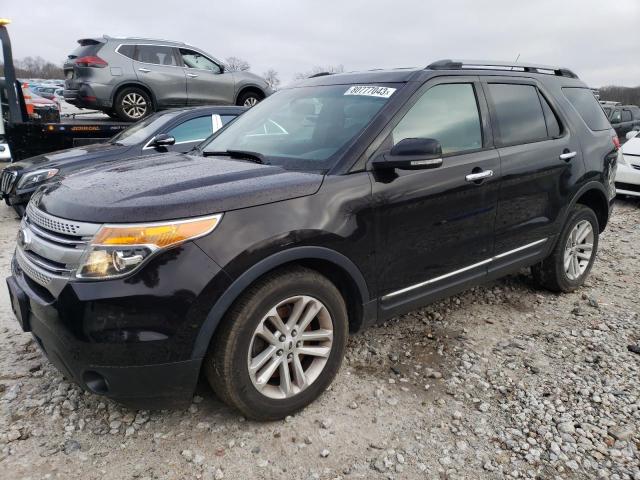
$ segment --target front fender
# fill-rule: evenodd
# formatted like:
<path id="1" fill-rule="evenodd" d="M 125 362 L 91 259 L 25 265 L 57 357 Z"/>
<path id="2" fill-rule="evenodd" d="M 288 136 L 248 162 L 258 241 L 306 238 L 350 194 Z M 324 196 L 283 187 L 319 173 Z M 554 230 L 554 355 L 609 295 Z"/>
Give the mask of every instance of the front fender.
<path id="1" fill-rule="evenodd" d="M 227 310 L 249 285 L 266 273 L 280 266 L 299 260 L 323 260 L 332 263 L 349 274 L 357 286 L 361 297 L 365 303 L 370 299 L 369 291 L 364 277 L 356 265 L 345 256 L 329 248 L 314 246 L 301 246 L 278 252 L 258 262 L 247 270 L 234 281 L 220 297 L 210 311 L 205 320 L 196 339 L 193 351 L 192 358 L 203 358 L 206 353 L 212 338 L 219 324 Z"/>

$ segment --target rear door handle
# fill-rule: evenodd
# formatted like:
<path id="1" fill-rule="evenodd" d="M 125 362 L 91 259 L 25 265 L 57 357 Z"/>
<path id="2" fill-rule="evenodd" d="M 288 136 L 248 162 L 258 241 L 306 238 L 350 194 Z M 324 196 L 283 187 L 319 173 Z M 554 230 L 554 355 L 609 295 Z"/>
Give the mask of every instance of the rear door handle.
<path id="1" fill-rule="evenodd" d="M 138 70 L 142 72 L 147 73 L 151 72 L 151 70 L 144 68 L 139 68 Z"/>
<path id="2" fill-rule="evenodd" d="M 465 177 L 467 182 L 473 182 L 487 178 L 492 177 L 494 172 L 492 171 L 494 170 L 482 170 L 484 171 L 469 174 Z"/>
<path id="3" fill-rule="evenodd" d="M 575 151 L 566 151 L 559 155 L 559 159 L 567 161 L 573 158 L 577 155 L 577 152 Z"/>
<path id="4" fill-rule="evenodd" d="M 186 75 L 191 78 L 195 78 L 199 76 L 197 74 L 187 73 Z"/>

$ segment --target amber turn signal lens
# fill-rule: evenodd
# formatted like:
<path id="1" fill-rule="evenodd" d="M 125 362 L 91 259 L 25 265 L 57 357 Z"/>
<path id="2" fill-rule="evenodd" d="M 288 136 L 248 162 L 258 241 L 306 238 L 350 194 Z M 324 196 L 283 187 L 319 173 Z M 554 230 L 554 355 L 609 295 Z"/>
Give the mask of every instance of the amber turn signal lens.
<path id="1" fill-rule="evenodd" d="M 210 233 L 218 224 L 222 214 L 213 216 L 183 221 L 152 224 L 128 225 L 104 225 L 96 235 L 92 243 L 94 245 L 102 245 L 106 246 L 113 245 L 153 245 L 159 248 L 166 248 Z"/>

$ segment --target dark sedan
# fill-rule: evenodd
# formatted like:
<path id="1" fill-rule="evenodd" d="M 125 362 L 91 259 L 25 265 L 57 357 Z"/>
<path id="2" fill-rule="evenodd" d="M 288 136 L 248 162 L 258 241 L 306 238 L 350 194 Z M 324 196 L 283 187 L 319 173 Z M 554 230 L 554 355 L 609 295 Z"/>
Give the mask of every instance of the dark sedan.
<path id="1" fill-rule="evenodd" d="M 245 107 L 232 107 L 213 106 L 169 110 L 154 114 L 124 130 L 107 142 L 84 146 L 36 156 L 13 164 L 4 169 L 0 178 L 0 192 L 6 203 L 14 208 L 21 217 L 33 192 L 45 182 L 53 178 L 57 179 L 67 174 L 99 163 L 163 152 L 187 152 L 244 111 Z"/>

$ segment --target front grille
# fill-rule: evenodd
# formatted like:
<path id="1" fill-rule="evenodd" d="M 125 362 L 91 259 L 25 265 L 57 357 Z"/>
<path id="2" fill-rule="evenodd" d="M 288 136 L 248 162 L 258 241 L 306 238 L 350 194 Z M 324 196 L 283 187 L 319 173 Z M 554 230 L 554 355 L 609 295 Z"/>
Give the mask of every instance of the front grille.
<path id="1" fill-rule="evenodd" d="M 73 221 L 53 216 L 37 208 L 30 202 L 22 222 L 18 238 L 16 253 L 17 262 L 23 272 L 35 282 L 48 289 L 51 293 L 55 294 L 59 292 L 73 275 L 89 245 L 92 238 L 99 229 L 101 225 Z"/>
<path id="2" fill-rule="evenodd" d="M 14 170 L 4 170 L 0 179 L 0 192 L 5 194 L 9 194 L 16 180 L 18 173 Z"/>

